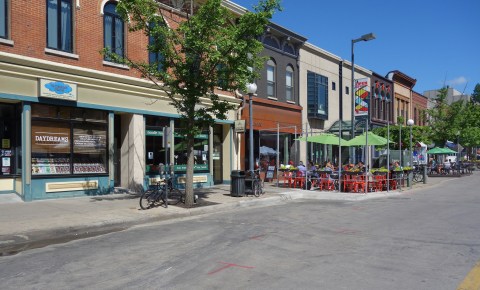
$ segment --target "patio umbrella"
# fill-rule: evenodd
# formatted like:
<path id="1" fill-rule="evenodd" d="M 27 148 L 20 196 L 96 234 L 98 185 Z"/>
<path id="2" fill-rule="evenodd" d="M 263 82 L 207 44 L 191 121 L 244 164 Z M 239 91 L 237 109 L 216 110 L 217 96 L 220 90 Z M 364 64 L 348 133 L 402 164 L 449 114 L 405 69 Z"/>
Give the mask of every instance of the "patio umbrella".
<path id="1" fill-rule="evenodd" d="M 305 137 L 303 137 L 295 139 L 295 140 L 304 141 L 315 143 L 331 145 L 338 145 L 339 143 L 339 138 L 337 135 L 330 133 L 322 133 L 322 134 Z M 346 146 L 347 141 L 343 139 L 340 138 L 340 142 L 341 146 Z"/>
<path id="2" fill-rule="evenodd" d="M 260 149 L 260 154 L 269 155 L 276 155 L 277 152 L 272 148 L 270 147 L 265 146 L 261 146 Z"/>
<path id="3" fill-rule="evenodd" d="M 386 138 L 380 136 L 375 134 L 372 132 L 368 132 L 368 145 L 386 145 L 388 142 Z M 366 134 L 364 133 L 360 135 L 359 135 L 352 139 L 348 141 L 347 142 L 346 146 L 365 146 L 366 144 Z M 392 141 L 390 141 L 390 143 L 395 143 Z"/>
<path id="4" fill-rule="evenodd" d="M 436 147 L 427 151 L 427 154 L 457 154 L 457 152 L 448 148 L 444 148 Z"/>

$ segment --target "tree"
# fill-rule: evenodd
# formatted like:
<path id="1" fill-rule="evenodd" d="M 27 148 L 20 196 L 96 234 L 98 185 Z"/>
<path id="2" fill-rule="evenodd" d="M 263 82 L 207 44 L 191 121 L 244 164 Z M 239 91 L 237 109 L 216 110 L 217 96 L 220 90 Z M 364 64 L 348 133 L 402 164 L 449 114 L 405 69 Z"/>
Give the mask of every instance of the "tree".
<path id="1" fill-rule="evenodd" d="M 480 104 L 480 83 L 477 83 L 475 87 L 471 97 L 472 97 L 472 99 L 475 103 Z"/>
<path id="2" fill-rule="evenodd" d="M 121 0 L 116 9 L 129 26 L 129 31 L 143 31 L 151 41 L 147 51 L 160 56 L 155 62 L 151 63 L 122 58 L 108 51 L 103 51 L 114 61 L 123 63 L 139 71 L 143 77 L 148 79 L 167 95 L 179 114 L 183 130 L 181 134 L 186 135 L 187 160 L 186 181 L 186 205 L 191 206 L 194 202 L 193 185 L 194 149 L 194 137 L 203 130 L 213 125 L 215 119 L 225 119 L 228 112 L 235 108 L 229 100 L 219 96 L 219 85 L 223 91 L 232 92 L 243 89 L 258 76 L 258 71 L 250 69 L 263 67 L 263 59 L 258 56 L 263 47 L 259 40 L 274 12 L 280 9 L 279 0 L 261 0 L 255 8 L 255 12 L 247 12 L 239 16 L 235 15 L 222 5 L 222 0 L 206 0 L 193 15 L 187 14 L 185 21 L 180 22 L 162 9 L 155 0 Z"/>

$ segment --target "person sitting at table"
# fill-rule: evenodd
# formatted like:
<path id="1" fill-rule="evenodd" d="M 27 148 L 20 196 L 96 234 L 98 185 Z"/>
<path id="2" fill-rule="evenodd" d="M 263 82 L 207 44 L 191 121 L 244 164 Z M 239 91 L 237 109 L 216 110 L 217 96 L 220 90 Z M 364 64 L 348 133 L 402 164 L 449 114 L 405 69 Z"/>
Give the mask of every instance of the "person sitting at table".
<path id="1" fill-rule="evenodd" d="M 300 176 L 305 176 L 306 174 L 307 169 L 303 163 L 304 162 L 300 161 L 298 167 L 297 165 L 298 172 Z"/>
<path id="2" fill-rule="evenodd" d="M 334 166 L 332 164 L 328 159 L 324 167 L 325 169 L 325 171 L 332 171 L 334 170 Z"/>
<path id="3" fill-rule="evenodd" d="M 365 168 L 363 162 L 361 161 L 360 160 L 354 168 L 360 170 L 360 171 L 364 171 Z"/>
<path id="4" fill-rule="evenodd" d="M 444 163 L 443 164 L 443 169 L 444 173 L 448 174 L 450 173 L 451 165 L 451 161 L 449 158 L 447 161 L 446 159 Z"/>

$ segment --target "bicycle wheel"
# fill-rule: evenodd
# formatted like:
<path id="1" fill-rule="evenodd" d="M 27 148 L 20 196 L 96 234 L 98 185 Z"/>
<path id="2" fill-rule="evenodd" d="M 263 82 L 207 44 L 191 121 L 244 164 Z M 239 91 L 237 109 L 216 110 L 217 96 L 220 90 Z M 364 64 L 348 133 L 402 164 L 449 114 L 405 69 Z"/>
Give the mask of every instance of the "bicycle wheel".
<path id="1" fill-rule="evenodd" d="M 259 197 L 261 192 L 260 184 L 258 180 L 254 180 L 256 181 L 253 181 L 253 193 L 255 197 Z"/>
<path id="2" fill-rule="evenodd" d="M 170 189 L 168 196 L 169 204 L 173 204 L 175 205 L 181 202 L 184 203 L 185 201 L 185 195 L 183 192 L 176 188 Z"/>
<path id="3" fill-rule="evenodd" d="M 151 208 L 155 202 L 155 192 L 154 192 L 150 190 L 149 191 L 145 191 L 142 195 L 139 201 L 139 206 L 140 204 L 141 209 L 145 210 Z"/>

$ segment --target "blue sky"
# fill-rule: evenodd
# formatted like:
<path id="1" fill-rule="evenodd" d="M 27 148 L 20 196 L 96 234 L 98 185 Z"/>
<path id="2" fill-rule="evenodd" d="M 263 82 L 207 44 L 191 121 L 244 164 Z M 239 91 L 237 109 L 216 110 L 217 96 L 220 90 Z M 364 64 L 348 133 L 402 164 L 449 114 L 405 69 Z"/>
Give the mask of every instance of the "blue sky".
<path id="1" fill-rule="evenodd" d="M 480 82 L 480 0 L 406 0 L 400 1 L 382 0 L 338 0 L 334 1 L 324 0 L 282 0 L 283 11 L 277 13 L 273 18 L 274 22 L 307 38 L 309 42 L 342 58 L 350 60 L 351 40 L 371 32 L 376 34 L 377 39 L 367 42 L 359 42 L 355 44 L 355 63 L 384 76 L 391 70 L 399 70 L 417 80 L 414 90 L 422 94 L 426 90 L 441 88 L 444 84 L 471 95 L 476 84 Z M 236 3 L 251 10 L 258 0 L 232 0 Z"/>

